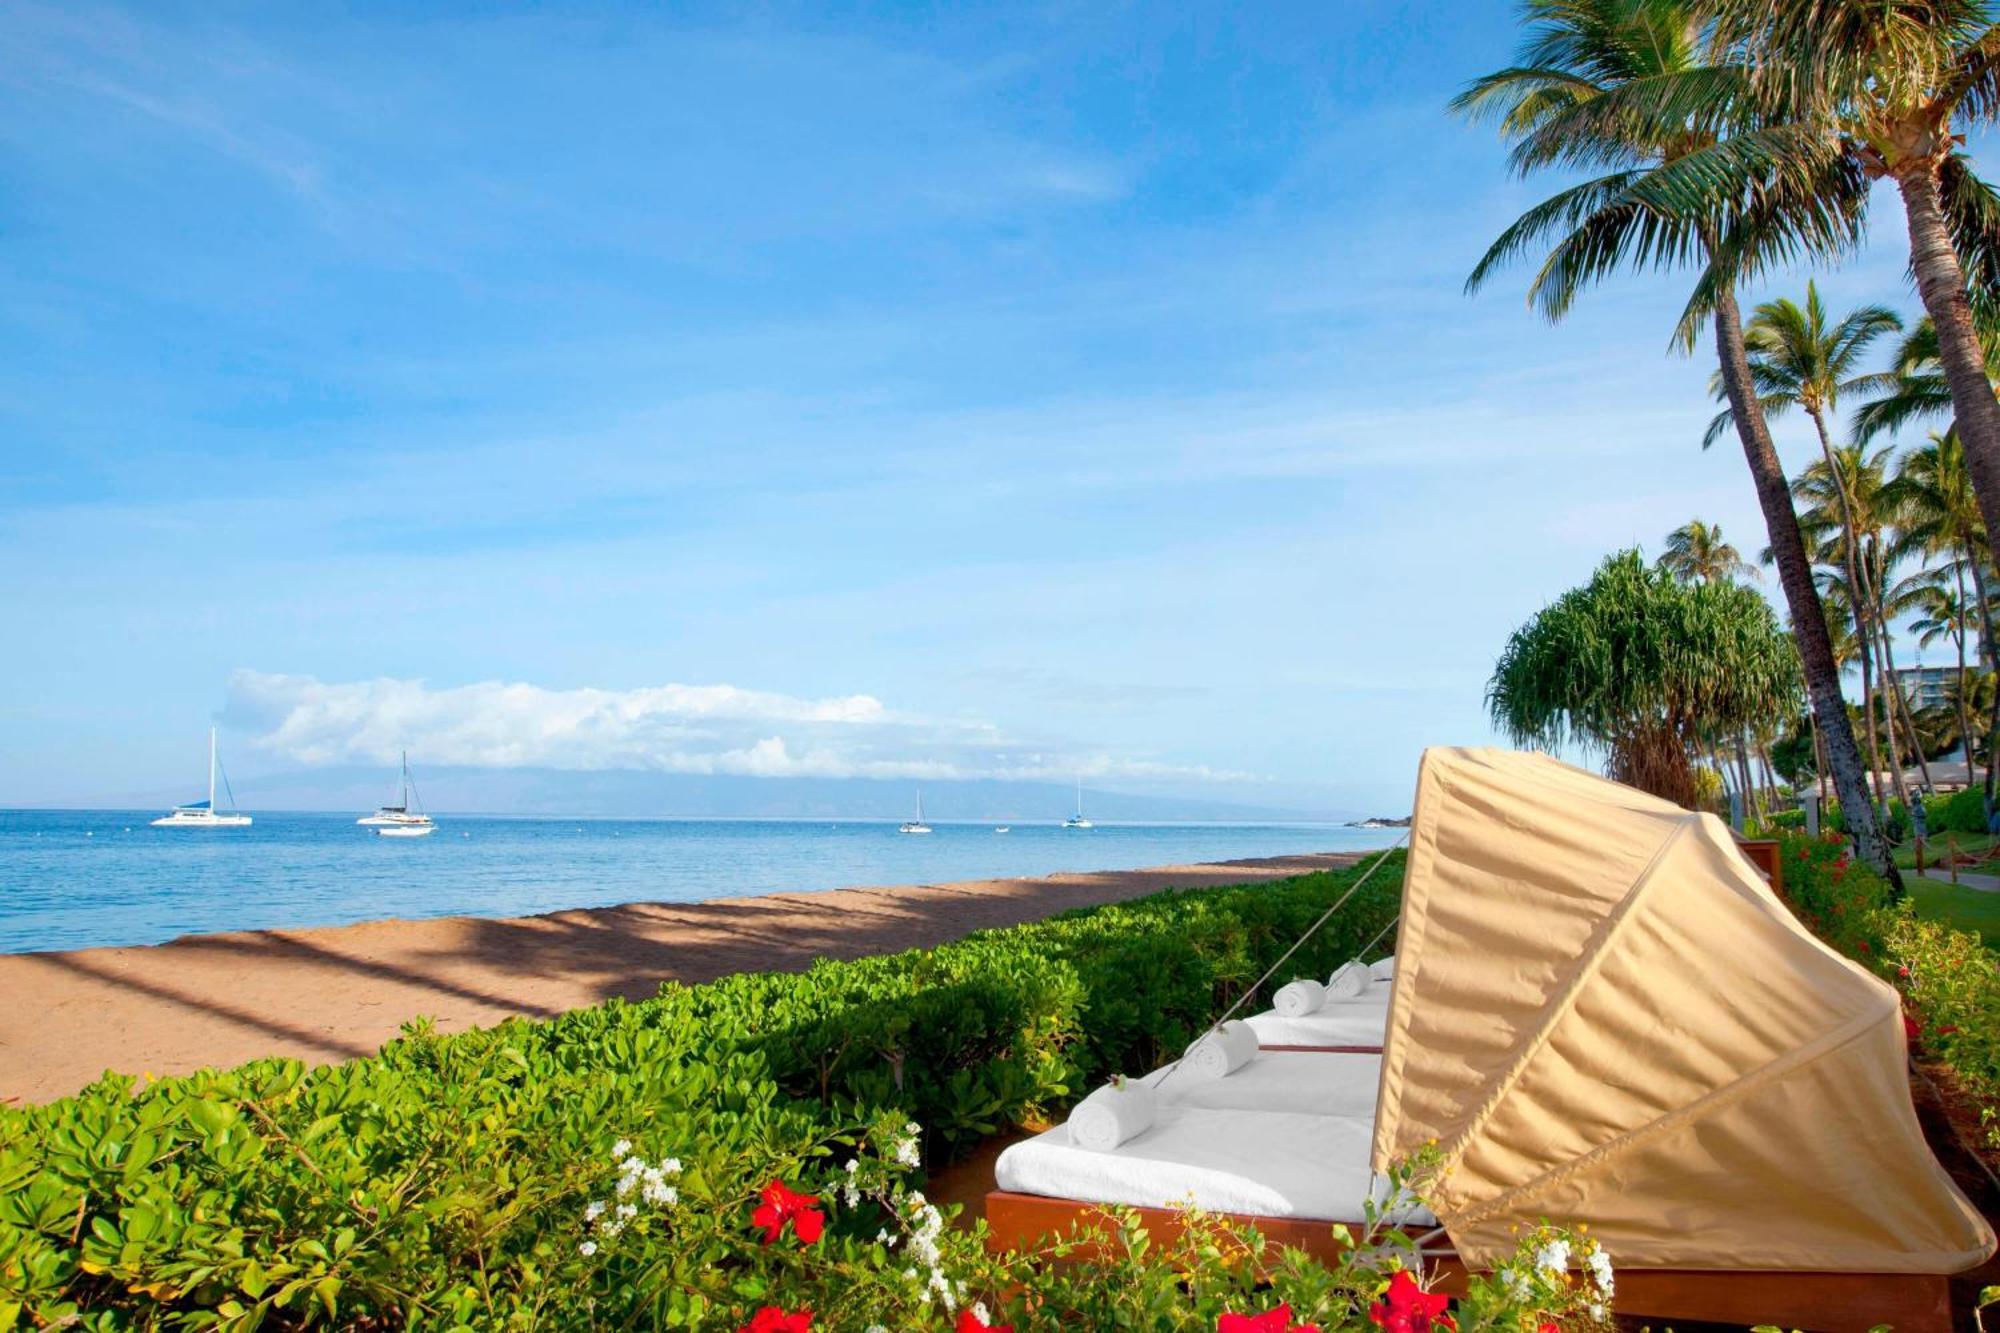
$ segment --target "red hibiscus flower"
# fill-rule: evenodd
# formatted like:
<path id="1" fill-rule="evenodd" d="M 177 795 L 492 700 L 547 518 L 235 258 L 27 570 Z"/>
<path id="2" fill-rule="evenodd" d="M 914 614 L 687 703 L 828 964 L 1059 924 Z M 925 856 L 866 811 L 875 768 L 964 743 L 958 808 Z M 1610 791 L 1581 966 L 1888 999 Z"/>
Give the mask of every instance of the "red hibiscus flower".
<path id="1" fill-rule="evenodd" d="M 1369 1319 L 1388 1333 L 1431 1333 L 1435 1328 L 1455 1333 L 1456 1322 L 1444 1312 L 1448 1304 L 1448 1297 L 1441 1293 L 1427 1292 L 1420 1288 L 1406 1269 L 1392 1275 L 1384 1302 L 1370 1306 Z"/>
<path id="2" fill-rule="evenodd" d="M 956 1333 L 1012 1333 L 1013 1328 L 1011 1324 L 988 1325 L 972 1309 L 960 1312 L 956 1327 Z"/>
<path id="3" fill-rule="evenodd" d="M 1543 1320 L 1538 1324 L 1537 1333 L 1560 1333 L 1559 1325 L 1555 1321 L 1549 1320 Z"/>
<path id="4" fill-rule="evenodd" d="M 1910 969 L 1906 966 L 1899 966 L 1897 970 L 1897 976 L 1902 979 L 1908 979 L 1911 975 Z"/>
<path id="5" fill-rule="evenodd" d="M 819 1239 L 823 1231 L 824 1219 L 817 1196 L 795 1192 L 779 1181 L 775 1180 L 760 1193 L 761 1204 L 752 1213 L 752 1224 L 763 1229 L 762 1244 L 769 1245 L 776 1241 L 789 1223 L 801 1244 L 811 1245 Z"/>
<path id="6" fill-rule="evenodd" d="M 1903 1022 L 1907 1042 L 1915 1042 L 1920 1038 L 1922 1030 L 1920 1025 L 1907 1013 L 1903 1013 Z"/>
<path id="7" fill-rule="evenodd" d="M 813 1314 L 808 1310 L 788 1312 L 774 1306 L 764 1306 L 755 1312 L 750 1321 L 740 1329 L 738 1333 L 809 1333 Z"/>
<path id="8" fill-rule="evenodd" d="M 1949 1024 L 1937 1026 L 1933 1031 L 1933 1034 L 1940 1037 L 1950 1035 L 1959 1031 L 1960 1029 L 1957 1025 Z"/>
<path id="9" fill-rule="evenodd" d="M 1253 1315 L 1225 1313 L 1218 1317 L 1217 1333 L 1319 1333 L 1317 1326 L 1309 1324 L 1293 1324 L 1291 1307 L 1286 1302 L 1263 1314 Z"/>

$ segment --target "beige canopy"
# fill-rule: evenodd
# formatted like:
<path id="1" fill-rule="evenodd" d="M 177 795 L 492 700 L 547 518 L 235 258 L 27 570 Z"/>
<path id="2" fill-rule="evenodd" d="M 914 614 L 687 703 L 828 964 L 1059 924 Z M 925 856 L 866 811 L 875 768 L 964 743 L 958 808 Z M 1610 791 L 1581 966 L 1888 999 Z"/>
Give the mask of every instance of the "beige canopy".
<path id="1" fill-rule="evenodd" d="M 1975 1265 L 1994 1251 L 1995 1236 L 1930 1154 L 1912 1109 L 1897 992 L 1810 936 L 1738 851 L 1725 824 L 1539 755 L 1484 749 L 1427 751 L 1419 778 L 1374 1143 L 1377 1169 L 1436 1140 L 1448 1166 L 1431 1200 L 1463 1257 L 1487 1265 L 1514 1251 L 1512 1226 L 1585 1221 L 1620 1264 L 1667 1268 L 1949 1273 Z"/>

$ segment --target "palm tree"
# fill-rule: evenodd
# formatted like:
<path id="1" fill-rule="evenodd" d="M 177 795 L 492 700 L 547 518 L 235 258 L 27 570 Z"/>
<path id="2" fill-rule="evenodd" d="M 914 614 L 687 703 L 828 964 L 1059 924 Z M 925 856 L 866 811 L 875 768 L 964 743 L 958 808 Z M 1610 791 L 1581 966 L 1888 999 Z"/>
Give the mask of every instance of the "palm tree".
<path id="1" fill-rule="evenodd" d="M 1922 583 L 1912 590 L 1912 609 L 1918 614 L 1906 627 L 1918 638 L 1919 647 L 1928 647 L 1942 639 L 1950 639 L 1957 653 L 1957 687 L 1955 691 L 1957 739 L 1963 746 L 1966 758 L 1966 781 L 1971 784 L 1975 739 L 1969 706 L 1971 696 L 1968 645 L 1975 630 L 1974 609 L 1965 598 L 1963 573 L 1959 572 L 1956 589 L 1933 580 Z"/>
<path id="2" fill-rule="evenodd" d="M 1728 582 L 1740 576 L 1754 579 L 1760 577 L 1759 571 L 1742 559 L 1737 549 L 1726 541 L 1719 526 L 1695 518 L 1667 535 L 1665 550 L 1657 563 L 1677 577 L 1690 582 Z"/>
<path id="3" fill-rule="evenodd" d="M 1894 501 L 1887 475 L 1892 452 L 1885 448 L 1871 454 L 1858 446 L 1837 449 L 1827 445 L 1824 458 L 1808 466 L 1794 484 L 1794 495 L 1805 505 L 1799 520 L 1820 561 L 1840 569 L 1861 650 L 1864 714 L 1867 719 L 1870 749 L 1879 772 L 1884 752 L 1876 749 L 1875 730 L 1878 712 L 1886 735 L 1885 743 L 1891 787 L 1907 807 L 1908 795 L 1903 778 L 1903 752 L 1897 737 L 1899 725 L 1907 729 L 1907 716 L 1898 722 L 1900 691 L 1895 688 L 1893 649 L 1886 634 L 1887 616 L 1883 592 L 1892 560 L 1885 532 Z"/>
<path id="4" fill-rule="evenodd" d="M 1745 349 L 1760 408 L 1767 420 L 1797 406 L 1814 422 L 1824 465 L 1822 476 L 1835 483 L 1833 498 L 1846 538 L 1840 545 L 1857 615 L 1870 614 L 1878 625 L 1882 591 L 1861 559 L 1862 543 L 1855 524 L 1854 502 L 1843 482 L 1846 472 L 1837 464 L 1827 419 L 1843 393 L 1879 387 L 1882 377 L 1857 373 L 1864 356 L 1879 337 L 1902 328 L 1896 313 L 1876 304 L 1859 308 L 1831 324 L 1815 284 L 1809 281 L 1803 306 L 1788 299 L 1773 299 L 1757 306 L 1744 332 Z M 1734 422 L 1734 410 L 1726 407 L 1711 423 L 1702 443 L 1706 447 Z M 1876 642 L 1867 622 L 1859 622 L 1856 629 L 1865 643 Z M 1717 398 L 1727 398 L 1719 371 L 1713 383 Z M 1900 763 L 1893 764 L 1900 796 Z M 1890 752 L 1895 754 L 1892 717 Z M 1873 702 L 1864 695 L 1864 706 L 1872 710 Z"/>
<path id="5" fill-rule="evenodd" d="M 1844 158 L 1872 179 L 1892 179 L 1903 202 L 1916 286 L 1936 332 L 1938 357 L 1988 531 L 2000 531 L 2000 411 L 1975 322 L 1974 291 L 1983 302 L 2000 289 L 2000 196 L 1974 175 L 1958 146 L 1965 129 L 2000 115 L 2000 24 L 1994 23 L 1987 0 L 1716 0 L 1720 35 L 1754 70 L 1758 98 L 1772 124 L 1766 147 L 1805 176 L 1822 173 L 1830 157 Z"/>
<path id="6" fill-rule="evenodd" d="M 1991 589 L 1988 572 L 1991 555 L 1981 506 L 1975 494 L 1963 444 L 1955 432 L 1931 436 L 1927 444 L 1909 452 L 1902 460 L 1895 479 L 1893 501 L 1899 526 L 1898 543 L 1914 553 L 1947 559 L 1958 588 L 1958 601 L 1965 603 L 1968 579 L 1979 636 L 1995 672 L 2000 672 L 2000 645 L 1993 632 Z M 1993 807 L 1996 779 L 1990 756 L 1985 784 L 1989 818 Z M 1992 724 L 2000 729 L 2000 716 Z"/>
<path id="7" fill-rule="evenodd" d="M 1710 313 L 1726 391 L 1763 511 L 1815 715 L 1858 856 L 1894 877 L 1866 792 L 1861 762 L 1786 477 L 1756 399 L 1732 285 L 1736 277 L 1782 257 L 1836 251 L 1855 235 L 1859 189 L 1849 182 L 1850 201 L 1842 202 L 1836 162 L 1826 173 L 1774 173 L 1756 189 L 1731 188 L 1725 200 L 1698 184 L 1757 169 L 1741 160 L 1731 135 L 1746 127 L 1748 82 L 1742 69 L 1705 63 L 1702 25 L 1688 0 L 1523 0 L 1524 38 L 1515 64 L 1474 81 L 1452 104 L 1467 115 L 1495 115 L 1513 145 L 1511 163 L 1521 175 L 1551 167 L 1601 172 L 1535 206 L 1501 233 L 1467 280 L 1474 291 L 1507 263 L 1552 242 L 1529 289 L 1530 304 L 1559 320 L 1587 286 L 1622 267 L 1704 264 L 1702 280 L 1676 335 L 1685 345 Z M 1679 207 L 1689 197 L 1702 201 L 1699 210 Z"/>
<path id="8" fill-rule="evenodd" d="M 1488 705 L 1495 722 L 1518 742 L 1550 746 L 1576 741 L 1606 749 L 1612 776 L 1693 809 L 1697 797 L 1693 758 L 1711 736 L 1735 736 L 1744 780 L 1741 739 L 1748 728 L 1796 708 L 1801 690 L 1797 656 L 1764 597 L 1736 583 L 1685 583 L 1631 550 L 1607 557 L 1588 584 L 1569 591 L 1514 633 L 1502 653 L 1488 687 Z"/>
<path id="9" fill-rule="evenodd" d="M 1935 325 L 1927 318 L 1919 320 L 1898 344 L 1888 373 L 1867 380 L 1859 389 L 1875 399 L 1856 410 L 1853 422 L 1855 439 L 1866 444 L 1882 433 L 1894 433 L 1913 423 L 1929 419 L 1948 421 L 1952 407 L 1950 388 L 1941 369 Z M 1990 374 L 2000 374 L 2000 339 L 1986 334 L 1986 363 Z"/>

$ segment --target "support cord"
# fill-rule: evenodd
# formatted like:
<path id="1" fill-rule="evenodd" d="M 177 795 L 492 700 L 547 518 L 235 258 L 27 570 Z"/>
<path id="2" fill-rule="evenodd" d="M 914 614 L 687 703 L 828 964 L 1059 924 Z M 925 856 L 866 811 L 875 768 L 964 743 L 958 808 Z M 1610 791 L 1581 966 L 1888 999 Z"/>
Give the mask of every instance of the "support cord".
<path id="1" fill-rule="evenodd" d="M 1406 829 L 1397 839 L 1381 851 L 1375 860 L 1338 899 L 1323 912 L 1260 977 L 1233 1002 L 1226 1012 L 1203 1033 L 1204 1037 L 1218 1031 L 1276 974 L 1286 961 L 1359 891 L 1394 851 L 1398 850 L 1410 836 L 1410 830 Z M 1365 953 L 1384 937 L 1400 917 L 1400 906 L 1376 937 L 1359 952 Z M 1177 1072 L 1183 1062 L 1176 1059 L 1154 1087 L 1160 1087 Z"/>

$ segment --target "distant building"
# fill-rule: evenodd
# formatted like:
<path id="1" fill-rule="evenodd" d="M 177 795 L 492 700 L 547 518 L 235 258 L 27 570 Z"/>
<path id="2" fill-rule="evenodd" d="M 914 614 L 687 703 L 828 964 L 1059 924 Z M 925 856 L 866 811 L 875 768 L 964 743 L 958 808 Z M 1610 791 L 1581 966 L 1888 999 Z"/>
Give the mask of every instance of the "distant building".
<path id="1" fill-rule="evenodd" d="M 1952 685 L 1958 672 L 1955 667 L 1920 666 L 1900 669 L 1895 672 L 1898 685 L 1914 710 L 1922 710 L 1946 705 L 1950 702 Z"/>

